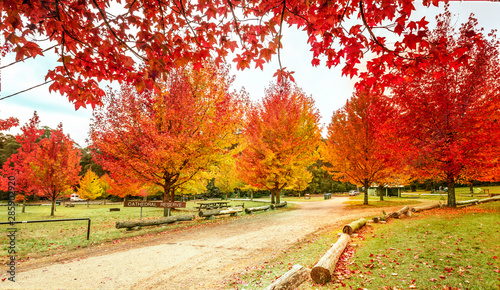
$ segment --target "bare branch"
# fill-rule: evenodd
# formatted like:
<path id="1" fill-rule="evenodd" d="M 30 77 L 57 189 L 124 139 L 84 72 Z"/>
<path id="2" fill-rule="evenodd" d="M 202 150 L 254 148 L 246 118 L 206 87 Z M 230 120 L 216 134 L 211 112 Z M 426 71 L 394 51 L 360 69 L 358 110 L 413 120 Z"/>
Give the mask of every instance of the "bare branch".
<path id="1" fill-rule="evenodd" d="M 9 95 L 5 97 L 0 98 L 0 101 L 14 96 L 28 91 L 44 85 L 50 83 L 54 81 L 52 80 L 48 81 L 46 81 L 46 82 L 32 87 L 16 93 Z"/>

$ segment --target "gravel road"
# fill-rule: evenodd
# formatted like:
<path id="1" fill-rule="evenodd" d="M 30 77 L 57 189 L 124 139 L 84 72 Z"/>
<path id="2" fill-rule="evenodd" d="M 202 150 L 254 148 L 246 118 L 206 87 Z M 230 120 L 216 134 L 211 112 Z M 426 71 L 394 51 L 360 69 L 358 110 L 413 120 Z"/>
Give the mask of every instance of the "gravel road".
<path id="1" fill-rule="evenodd" d="M 116 249 L 110 252 L 90 253 L 80 258 L 62 262 L 56 262 L 25 271 L 19 265 L 15 284 L 8 281 L 0 282 L 0 288 L 29 289 L 181 289 L 219 289 L 224 287 L 224 278 L 241 271 L 250 266 L 262 263 L 306 236 L 320 229 L 340 226 L 343 221 L 380 213 L 382 209 L 359 210 L 345 209 L 342 203 L 348 199 L 347 197 L 332 197 L 332 199 L 318 202 L 301 202 L 296 210 L 284 211 L 273 214 L 255 215 L 250 218 L 236 219 L 226 223 L 178 231 L 151 242 L 146 239 L 141 243 L 121 249 Z"/>

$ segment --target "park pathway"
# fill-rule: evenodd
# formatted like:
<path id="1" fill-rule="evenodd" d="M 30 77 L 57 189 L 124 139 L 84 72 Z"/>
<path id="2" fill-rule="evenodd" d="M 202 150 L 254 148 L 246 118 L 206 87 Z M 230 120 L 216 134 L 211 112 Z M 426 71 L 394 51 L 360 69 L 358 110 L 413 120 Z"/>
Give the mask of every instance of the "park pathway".
<path id="1" fill-rule="evenodd" d="M 0 288 L 7 287 L 17 289 L 181 289 L 218 289 L 224 287 L 224 279 L 235 273 L 241 272 L 247 267 L 260 265 L 304 237 L 321 229 L 341 227 L 343 221 L 381 213 L 381 208 L 359 210 L 345 209 L 343 203 L 348 197 L 333 197 L 332 199 L 315 202 L 301 202 L 297 210 L 284 211 L 269 215 L 256 215 L 249 218 L 242 218 L 224 223 L 173 232 L 169 235 L 162 235 L 160 240 L 150 244 L 146 241 L 138 246 L 106 254 L 92 255 L 78 260 L 56 263 L 25 271 L 17 268 L 16 283 L 0 283 Z"/>

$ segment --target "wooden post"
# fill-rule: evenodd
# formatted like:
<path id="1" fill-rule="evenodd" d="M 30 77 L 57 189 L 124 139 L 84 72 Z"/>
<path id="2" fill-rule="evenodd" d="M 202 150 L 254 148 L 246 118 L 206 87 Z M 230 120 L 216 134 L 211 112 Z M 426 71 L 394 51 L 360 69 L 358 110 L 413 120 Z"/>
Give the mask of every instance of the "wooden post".
<path id="1" fill-rule="evenodd" d="M 335 269 L 337 261 L 342 253 L 349 243 L 350 237 L 348 234 L 342 234 L 338 241 L 330 248 L 320 260 L 312 269 L 310 274 L 312 279 L 315 283 L 323 284 L 331 281 L 331 276 Z"/>

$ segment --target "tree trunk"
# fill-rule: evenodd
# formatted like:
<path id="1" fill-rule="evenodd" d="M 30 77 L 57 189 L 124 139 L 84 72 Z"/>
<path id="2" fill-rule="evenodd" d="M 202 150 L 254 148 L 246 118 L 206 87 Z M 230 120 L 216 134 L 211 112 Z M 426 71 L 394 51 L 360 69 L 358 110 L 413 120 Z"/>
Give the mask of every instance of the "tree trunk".
<path id="1" fill-rule="evenodd" d="M 369 184 L 363 184 L 364 190 L 364 201 L 363 203 L 364 205 L 368 205 L 368 188 Z"/>
<path id="2" fill-rule="evenodd" d="M 454 178 L 449 178 L 448 185 L 448 199 L 447 206 L 450 207 L 456 207 L 455 187 L 455 182 Z"/>
<path id="3" fill-rule="evenodd" d="M 171 202 L 173 202 L 171 194 L 171 188 L 170 184 L 168 184 L 165 180 L 165 184 L 163 186 L 164 191 L 163 196 L 163 202 L 168 202 L 168 199 L 170 195 Z M 170 215 L 170 211 L 168 208 L 164 208 L 163 216 L 166 217 L 167 217 Z"/>
<path id="4" fill-rule="evenodd" d="M 23 196 L 22 211 L 22 213 L 25 213 L 25 205 L 26 207 L 25 202 L 26 198 L 27 197 Z"/>
<path id="5" fill-rule="evenodd" d="M 308 279 L 311 270 L 300 265 L 297 264 L 292 267 L 292 269 L 287 272 L 276 280 L 272 284 L 265 288 L 265 290 L 290 289 L 295 289 L 306 280 Z"/>
<path id="6" fill-rule="evenodd" d="M 315 283 L 323 284 L 331 281 L 331 277 L 335 269 L 337 261 L 339 260 L 340 256 L 349 243 L 350 237 L 348 234 L 342 234 L 338 241 L 334 244 L 313 268 L 311 271 L 310 275 L 312 279 Z"/>
<path id="7" fill-rule="evenodd" d="M 87 199 L 87 208 L 89 208 L 89 199 Z"/>
<path id="8" fill-rule="evenodd" d="M 54 194 L 52 197 L 52 201 L 51 212 L 50 216 L 54 216 L 55 208 L 56 197 Z"/>
<path id="9" fill-rule="evenodd" d="M 275 193 L 273 188 L 271 191 L 271 204 L 274 204 L 275 202 Z"/>
<path id="10" fill-rule="evenodd" d="M 473 194 L 474 193 L 473 190 L 473 181 L 471 181 L 470 184 L 470 193 Z"/>
<path id="11" fill-rule="evenodd" d="M 380 200 L 381 201 L 385 200 L 383 198 L 383 186 L 381 185 L 380 184 L 378 188 Z"/>
<path id="12" fill-rule="evenodd" d="M 173 223 L 177 221 L 191 221 L 195 219 L 194 215 L 187 215 L 185 216 L 175 216 L 150 220 L 132 221 L 117 221 L 116 223 L 116 227 L 117 229 L 122 228 L 131 228 L 136 227 L 157 225 Z"/>
<path id="13" fill-rule="evenodd" d="M 431 191 L 430 189 L 432 195 L 433 193 L 434 195 L 435 190 L 434 187 L 434 183 L 432 180 L 430 184 L 431 184 Z"/>
<path id="14" fill-rule="evenodd" d="M 274 204 L 280 204 L 280 189 L 277 189 L 276 192 L 276 203 Z"/>

